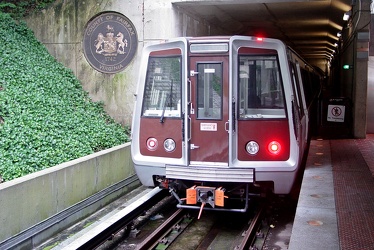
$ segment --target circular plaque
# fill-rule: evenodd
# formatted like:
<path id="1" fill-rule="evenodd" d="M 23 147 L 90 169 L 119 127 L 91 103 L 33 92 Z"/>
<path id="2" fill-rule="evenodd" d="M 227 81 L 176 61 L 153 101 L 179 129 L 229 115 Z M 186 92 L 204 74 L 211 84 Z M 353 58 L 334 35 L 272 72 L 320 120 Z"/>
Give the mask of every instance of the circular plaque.
<path id="1" fill-rule="evenodd" d="M 84 34 L 83 47 L 85 57 L 91 66 L 98 71 L 104 73 L 116 73 L 122 71 L 131 61 L 135 55 L 137 48 L 138 42 L 136 30 L 134 26 L 128 18 L 121 14 L 114 12 L 105 12 L 91 19 L 86 26 Z"/>

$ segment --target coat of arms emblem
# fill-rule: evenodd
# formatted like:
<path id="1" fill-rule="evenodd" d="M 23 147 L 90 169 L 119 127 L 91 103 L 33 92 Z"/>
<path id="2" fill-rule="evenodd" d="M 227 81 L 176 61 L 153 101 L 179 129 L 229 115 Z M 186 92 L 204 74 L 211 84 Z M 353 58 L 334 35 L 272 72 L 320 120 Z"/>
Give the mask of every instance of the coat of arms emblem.
<path id="1" fill-rule="evenodd" d="M 122 32 L 118 32 L 116 36 L 114 36 L 114 29 L 111 25 L 107 25 L 107 32 L 105 37 L 102 33 L 99 33 L 96 40 L 95 41 L 96 53 L 99 54 L 109 55 L 120 54 L 124 54 L 125 52 L 125 48 L 129 47 L 128 46 L 128 42 L 126 38 L 125 40 Z"/>
<path id="2" fill-rule="evenodd" d="M 135 28 L 129 19 L 119 13 L 113 12 L 106 12 L 90 20 L 85 30 L 83 45 L 84 54 L 89 64 L 98 71 L 105 73 L 116 73 L 124 69 L 131 61 L 135 55 L 138 41 Z"/>

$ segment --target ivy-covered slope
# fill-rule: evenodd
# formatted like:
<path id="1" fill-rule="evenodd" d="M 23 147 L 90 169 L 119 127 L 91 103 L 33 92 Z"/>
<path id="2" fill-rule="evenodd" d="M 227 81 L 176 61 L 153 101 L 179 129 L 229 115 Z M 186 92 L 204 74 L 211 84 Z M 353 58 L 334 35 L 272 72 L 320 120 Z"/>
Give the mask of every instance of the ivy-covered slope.
<path id="1" fill-rule="evenodd" d="M 92 101 L 72 72 L 54 59 L 42 44 L 36 40 L 31 30 L 24 24 L 18 24 L 8 15 L 0 12 L 0 42 L 2 49 L 0 53 L 0 179 L 9 180 L 102 150 L 128 141 L 126 130 L 112 120 L 105 112 L 101 103 L 96 103 Z"/>

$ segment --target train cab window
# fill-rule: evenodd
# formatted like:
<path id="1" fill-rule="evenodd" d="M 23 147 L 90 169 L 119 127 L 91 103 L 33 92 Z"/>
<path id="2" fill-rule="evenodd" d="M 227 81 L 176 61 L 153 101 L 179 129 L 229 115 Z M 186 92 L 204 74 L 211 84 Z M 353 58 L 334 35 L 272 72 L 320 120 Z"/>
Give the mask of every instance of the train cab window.
<path id="1" fill-rule="evenodd" d="M 150 57 L 149 59 L 143 100 L 142 115 L 149 117 L 181 117 L 181 58 L 178 56 L 172 56 L 170 57 Z"/>
<path id="2" fill-rule="evenodd" d="M 283 90 L 278 60 L 276 55 L 242 55 L 238 57 L 240 66 L 238 74 L 239 84 L 238 88 L 239 102 L 239 119 L 273 118 L 285 118 L 286 115 Z"/>
<path id="3" fill-rule="evenodd" d="M 197 104 L 198 108 L 197 119 L 222 119 L 222 63 L 198 63 L 197 66 L 198 73 L 197 84 Z"/>

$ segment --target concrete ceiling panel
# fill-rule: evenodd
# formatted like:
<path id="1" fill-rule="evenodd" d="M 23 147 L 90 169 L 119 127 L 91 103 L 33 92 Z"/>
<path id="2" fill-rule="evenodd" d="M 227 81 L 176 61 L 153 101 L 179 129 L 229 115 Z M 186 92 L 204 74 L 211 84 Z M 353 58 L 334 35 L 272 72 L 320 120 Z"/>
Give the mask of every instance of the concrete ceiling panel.
<path id="1" fill-rule="evenodd" d="M 338 40 L 337 34 L 344 27 L 343 14 L 351 9 L 352 0 L 214 0 L 175 0 L 173 4 L 207 21 L 212 25 L 216 25 L 222 28 L 228 34 L 251 35 L 255 36 L 258 35 L 281 39 L 306 58 L 319 59 L 325 60 L 327 56 L 332 54 L 335 48 L 335 44 Z M 211 34 L 214 35 L 223 35 L 221 34 Z"/>

